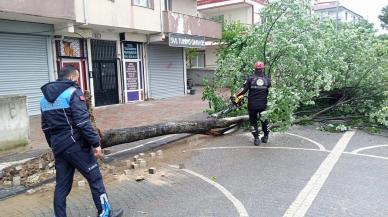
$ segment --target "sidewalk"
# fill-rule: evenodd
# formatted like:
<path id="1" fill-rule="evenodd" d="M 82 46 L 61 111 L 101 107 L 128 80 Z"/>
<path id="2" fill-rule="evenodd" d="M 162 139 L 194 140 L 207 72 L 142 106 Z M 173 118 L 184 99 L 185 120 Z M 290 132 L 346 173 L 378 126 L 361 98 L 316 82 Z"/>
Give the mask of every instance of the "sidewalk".
<path id="1" fill-rule="evenodd" d="M 189 95 L 166 99 L 132 103 L 133 104 L 121 104 L 94 108 L 94 114 L 97 120 L 97 126 L 103 131 L 114 128 L 133 127 L 171 121 L 183 120 L 200 118 L 204 116 L 203 112 L 208 106 L 207 102 L 202 101 L 202 88 L 198 86 L 196 95 Z M 0 153 L 0 163 L 2 163 L 24 159 L 36 156 L 49 148 L 41 130 L 40 116 L 35 116 L 30 118 L 30 144 L 22 150 L 17 150 L 6 153 Z"/>

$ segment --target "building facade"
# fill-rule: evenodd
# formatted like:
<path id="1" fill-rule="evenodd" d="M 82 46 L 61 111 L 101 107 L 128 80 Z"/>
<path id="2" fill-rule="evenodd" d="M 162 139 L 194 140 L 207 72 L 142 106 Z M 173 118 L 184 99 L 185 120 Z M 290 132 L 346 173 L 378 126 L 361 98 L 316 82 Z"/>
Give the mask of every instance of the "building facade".
<path id="1" fill-rule="evenodd" d="M 145 100 L 149 98 L 162 98 L 182 95 L 186 93 L 187 77 L 185 59 L 185 47 L 192 47 L 204 44 L 206 40 L 214 40 L 221 37 L 221 24 L 200 18 L 197 13 L 196 0 L 57 0 L 55 4 L 42 0 L 24 0 L 16 3 L 0 2 L 0 72 L 0 95 L 22 94 L 27 96 L 29 115 L 40 114 L 39 107 L 40 88 L 45 82 L 56 80 L 58 70 L 67 65 L 71 65 L 79 69 L 81 75 L 79 82 L 82 89 L 91 91 L 95 106 L 103 106 Z"/>
<path id="2" fill-rule="evenodd" d="M 357 13 L 353 11 L 342 5 L 341 5 L 340 1 L 315 1 L 313 8 L 315 14 L 317 14 L 322 17 L 325 17 L 330 18 L 336 20 L 338 19 L 338 22 L 349 23 L 356 23 L 364 19 L 363 18 L 363 17 Z"/>
<path id="3" fill-rule="evenodd" d="M 262 19 L 259 11 L 267 4 L 267 0 L 197 0 L 198 10 L 202 17 L 222 23 L 229 22 L 239 22 L 248 25 L 260 25 Z M 212 79 L 217 63 L 217 50 L 218 46 L 217 43 L 208 43 L 205 49 L 199 49 L 191 59 L 188 72 L 189 78 L 195 86 L 203 84 L 203 79 L 205 78 Z"/>

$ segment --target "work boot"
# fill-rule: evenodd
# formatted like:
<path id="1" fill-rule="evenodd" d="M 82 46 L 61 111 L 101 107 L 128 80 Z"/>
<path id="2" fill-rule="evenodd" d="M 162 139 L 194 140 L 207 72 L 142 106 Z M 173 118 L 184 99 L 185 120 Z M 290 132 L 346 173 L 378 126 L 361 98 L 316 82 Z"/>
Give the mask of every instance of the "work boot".
<path id="1" fill-rule="evenodd" d="M 260 143 L 260 139 L 261 138 L 257 137 L 255 138 L 254 139 L 254 144 L 255 146 L 259 146 L 261 142 Z"/>
<path id="2" fill-rule="evenodd" d="M 119 209 L 111 210 L 110 209 L 109 214 L 101 214 L 97 216 L 99 217 L 122 217 L 124 212 L 123 211 L 120 207 Z"/>
<path id="3" fill-rule="evenodd" d="M 264 135 L 261 139 L 262 142 L 264 143 L 268 143 L 269 135 L 268 134 L 264 134 Z"/>

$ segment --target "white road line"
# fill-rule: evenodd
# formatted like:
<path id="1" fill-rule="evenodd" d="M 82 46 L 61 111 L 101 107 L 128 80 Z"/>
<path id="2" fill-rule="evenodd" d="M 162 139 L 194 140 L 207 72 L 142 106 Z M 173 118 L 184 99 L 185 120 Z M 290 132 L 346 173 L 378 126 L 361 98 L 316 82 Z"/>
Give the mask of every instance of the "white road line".
<path id="1" fill-rule="evenodd" d="M 304 188 L 299 194 L 294 202 L 290 206 L 286 212 L 282 217 L 303 217 L 306 213 L 315 199 L 319 192 L 335 165 L 338 161 L 341 155 L 347 146 L 349 142 L 355 133 L 355 131 L 350 131 L 345 133 L 337 143 L 331 152 L 328 156 L 323 162 L 315 173 Z"/>
<path id="2" fill-rule="evenodd" d="M 321 144 L 318 142 L 306 137 L 299 135 L 290 133 L 286 133 L 286 134 L 300 138 L 310 142 L 318 146 L 320 150 L 325 151 L 326 151 L 325 147 Z"/>
<path id="3" fill-rule="evenodd" d="M 234 146 L 230 147 L 212 147 L 196 149 L 188 150 L 191 151 L 195 151 L 210 150 L 227 149 L 276 149 L 293 150 L 298 150 L 313 151 L 328 152 L 330 152 L 326 150 L 314 149 L 299 148 L 289 147 L 276 147 L 270 146 L 272 147 L 258 146 Z"/>
<path id="4" fill-rule="evenodd" d="M 356 156 L 369 157 L 378 159 L 387 160 L 388 160 L 388 157 L 379 156 L 373 155 L 364 154 L 356 153 L 347 152 L 343 152 L 343 154 L 355 155 Z"/>
<path id="5" fill-rule="evenodd" d="M 351 153 L 356 154 L 357 154 L 362 151 L 376 148 L 384 147 L 388 147 L 388 144 L 383 144 L 385 145 L 380 145 L 370 146 L 362 148 L 357 149 L 351 152 Z"/>
<path id="6" fill-rule="evenodd" d="M 182 169 L 182 171 L 183 171 L 199 178 L 208 183 L 212 185 L 222 192 L 233 204 L 237 210 L 239 214 L 240 217 L 247 217 L 249 216 L 248 213 L 243 204 L 224 187 L 218 183 L 207 178 L 193 171 L 186 169 Z M 175 168 L 179 168 L 176 166 L 171 166 L 171 167 Z"/>
<path id="7" fill-rule="evenodd" d="M 298 150 L 307 151 L 326 152 L 331 152 L 326 150 L 312 149 L 299 148 L 285 147 L 268 147 L 244 146 L 236 146 L 234 147 L 214 147 L 204 148 L 189 150 L 187 151 L 197 151 L 212 150 L 231 149 L 271 149 L 290 150 Z M 388 160 L 388 157 L 379 156 L 373 155 L 363 154 L 348 152 L 344 152 L 341 154 L 353 155 L 363 157 L 367 157 L 385 160 Z"/>
<path id="8" fill-rule="evenodd" d="M 155 142 L 160 141 L 167 138 L 174 136 L 175 134 L 171 135 L 168 135 L 158 139 L 150 141 L 146 143 L 133 147 L 119 151 L 116 152 L 105 156 L 108 156 L 106 157 L 114 156 L 121 153 L 133 150 L 144 146 Z"/>

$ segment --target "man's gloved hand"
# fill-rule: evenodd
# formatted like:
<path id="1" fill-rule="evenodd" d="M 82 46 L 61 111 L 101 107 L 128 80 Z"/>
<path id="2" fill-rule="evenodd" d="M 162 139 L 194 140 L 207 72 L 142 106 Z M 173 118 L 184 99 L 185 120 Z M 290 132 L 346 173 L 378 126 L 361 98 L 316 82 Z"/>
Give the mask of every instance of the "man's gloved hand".
<path id="1" fill-rule="evenodd" d="M 230 99 L 233 103 L 236 99 L 236 95 L 232 95 L 231 97 L 230 95 Z"/>

